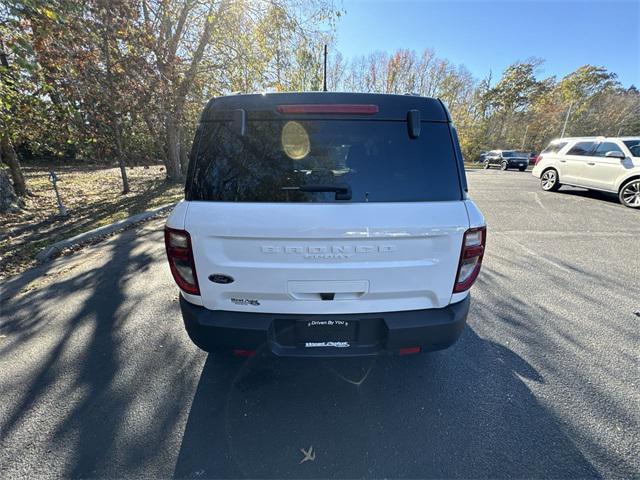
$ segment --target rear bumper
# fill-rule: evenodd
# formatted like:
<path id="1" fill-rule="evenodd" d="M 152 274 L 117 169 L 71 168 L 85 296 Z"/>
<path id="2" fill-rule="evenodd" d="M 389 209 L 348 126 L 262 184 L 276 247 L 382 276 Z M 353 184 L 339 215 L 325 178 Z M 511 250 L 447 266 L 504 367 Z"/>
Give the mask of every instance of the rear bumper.
<path id="1" fill-rule="evenodd" d="M 525 168 L 529 165 L 528 160 L 521 161 L 517 161 L 511 160 L 509 161 L 508 162 L 508 167 L 511 168 L 520 168 L 525 167 Z"/>
<path id="2" fill-rule="evenodd" d="M 345 356 L 376 355 L 381 353 L 398 351 L 402 348 L 419 346 L 424 351 L 439 350 L 449 347 L 459 338 L 465 326 L 470 304 L 470 295 L 463 300 L 444 308 L 395 312 L 356 314 L 304 315 L 254 313 L 248 312 L 213 311 L 190 303 L 180 296 L 180 304 L 186 330 L 194 343 L 205 351 L 221 349 L 265 350 L 279 356 Z M 327 322 L 348 326 L 349 333 L 339 331 L 342 327 L 334 330 L 308 333 L 307 326 L 312 322 Z M 335 342 L 342 346 L 307 346 L 308 343 L 321 344 L 325 342 Z M 301 335 L 313 335 L 312 342 L 307 338 L 301 338 Z"/>

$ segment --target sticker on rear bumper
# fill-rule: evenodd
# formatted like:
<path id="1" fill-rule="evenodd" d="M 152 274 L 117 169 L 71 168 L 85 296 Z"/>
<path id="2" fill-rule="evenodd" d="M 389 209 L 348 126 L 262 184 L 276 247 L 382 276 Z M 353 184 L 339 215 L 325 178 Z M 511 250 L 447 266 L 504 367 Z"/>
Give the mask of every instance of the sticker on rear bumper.
<path id="1" fill-rule="evenodd" d="M 234 298 L 230 298 L 231 302 L 237 305 L 244 305 L 259 306 L 260 304 L 259 300 L 252 299 Z"/>
<path id="2" fill-rule="evenodd" d="M 306 342 L 304 346 L 308 348 L 317 347 L 326 347 L 345 348 L 350 347 L 350 346 L 349 342 Z"/>

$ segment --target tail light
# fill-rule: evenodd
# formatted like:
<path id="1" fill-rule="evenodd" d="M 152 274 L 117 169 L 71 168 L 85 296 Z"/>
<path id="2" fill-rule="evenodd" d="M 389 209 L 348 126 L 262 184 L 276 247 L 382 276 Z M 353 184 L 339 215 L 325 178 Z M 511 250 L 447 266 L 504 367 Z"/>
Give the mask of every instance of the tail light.
<path id="1" fill-rule="evenodd" d="M 399 354 L 402 355 L 408 355 L 420 353 L 421 349 L 421 347 L 405 347 L 399 349 Z"/>
<path id="2" fill-rule="evenodd" d="M 366 104 L 294 104 L 292 105 L 281 105 L 277 106 L 277 111 L 282 114 L 347 114 L 370 115 L 378 113 L 379 110 L 378 105 Z"/>
<path id="3" fill-rule="evenodd" d="M 233 351 L 233 355 L 239 357 L 251 357 L 255 356 L 257 352 L 253 350 L 241 349 L 234 349 Z"/>
<path id="4" fill-rule="evenodd" d="M 480 271 L 486 243 L 486 227 L 468 229 L 464 235 L 459 264 L 457 273 L 456 282 L 454 286 L 453 293 L 460 293 L 469 289 L 475 281 Z"/>
<path id="5" fill-rule="evenodd" d="M 541 161 L 542 157 L 542 155 L 538 155 L 538 157 L 537 155 L 534 161 L 534 165 L 536 165 Z"/>
<path id="6" fill-rule="evenodd" d="M 167 255 L 172 275 L 179 288 L 189 294 L 196 295 L 200 295 L 199 287 L 197 279 L 190 236 L 188 232 L 167 227 L 165 227 L 165 243 Z"/>

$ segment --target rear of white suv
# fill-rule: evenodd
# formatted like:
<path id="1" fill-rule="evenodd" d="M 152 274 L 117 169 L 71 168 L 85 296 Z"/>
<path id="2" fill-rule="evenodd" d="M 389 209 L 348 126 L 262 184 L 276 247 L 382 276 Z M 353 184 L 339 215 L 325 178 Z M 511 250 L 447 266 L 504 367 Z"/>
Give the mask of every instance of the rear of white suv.
<path id="1" fill-rule="evenodd" d="M 278 355 L 370 355 L 387 351 L 405 353 L 446 348 L 457 340 L 465 325 L 470 300 L 468 291 L 480 271 L 486 237 L 483 217 L 466 194 L 466 180 L 456 134 L 446 109 L 439 100 L 409 96 L 324 93 L 235 95 L 212 100 L 203 112 L 190 160 L 184 200 L 169 217 L 165 236 L 172 273 L 181 290 L 181 307 L 186 329 L 195 344 L 207 351 L 226 349 L 248 354 L 264 349 Z"/>

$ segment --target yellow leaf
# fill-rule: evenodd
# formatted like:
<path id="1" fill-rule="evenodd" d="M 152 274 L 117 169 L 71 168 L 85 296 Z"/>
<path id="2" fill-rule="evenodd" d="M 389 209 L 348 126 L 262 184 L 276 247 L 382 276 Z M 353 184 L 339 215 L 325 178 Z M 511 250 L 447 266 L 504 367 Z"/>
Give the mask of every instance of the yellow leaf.
<path id="1" fill-rule="evenodd" d="M 41 10 L 44 15 L 48 18 L 52 20 L 57 20 L 58 16 L 54 11 L 48 8 L 44 7 L 42 7 Z"/>

